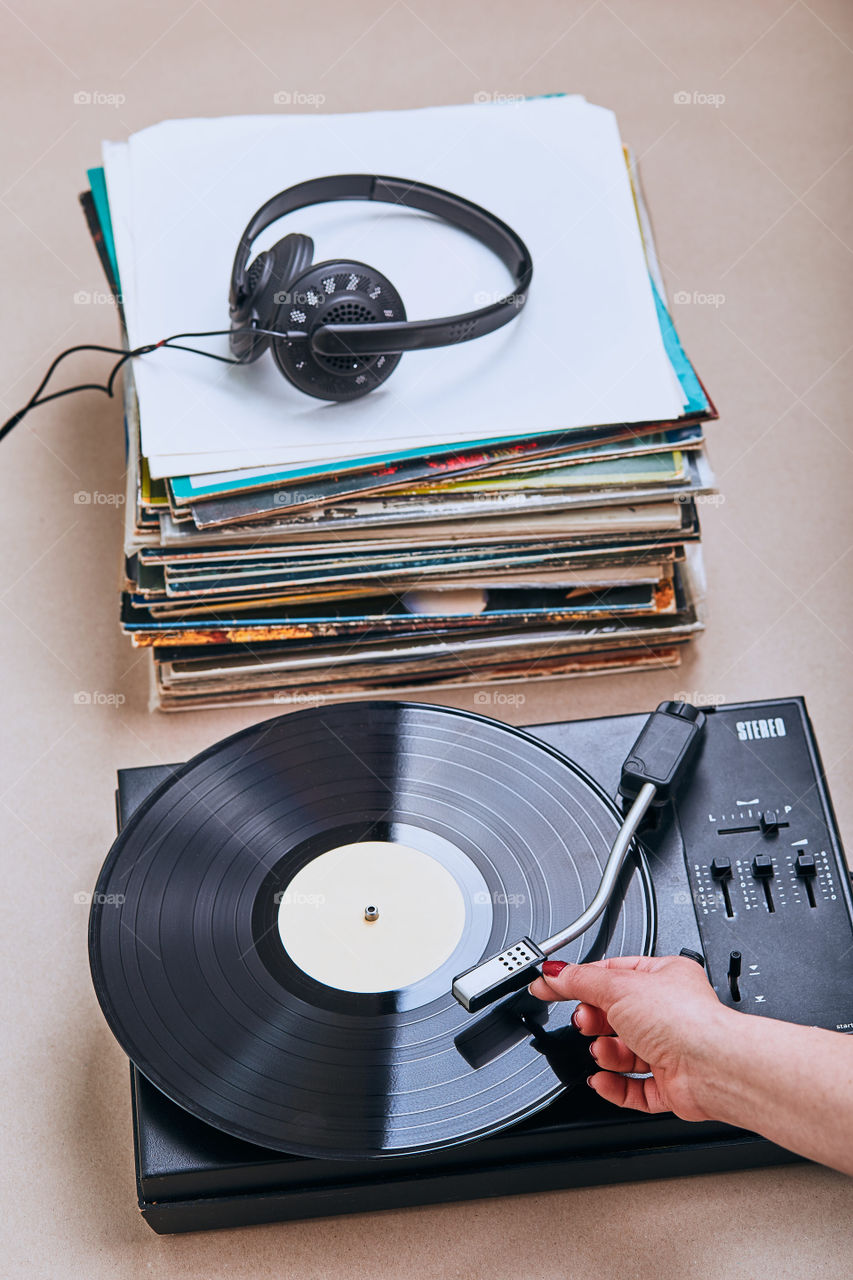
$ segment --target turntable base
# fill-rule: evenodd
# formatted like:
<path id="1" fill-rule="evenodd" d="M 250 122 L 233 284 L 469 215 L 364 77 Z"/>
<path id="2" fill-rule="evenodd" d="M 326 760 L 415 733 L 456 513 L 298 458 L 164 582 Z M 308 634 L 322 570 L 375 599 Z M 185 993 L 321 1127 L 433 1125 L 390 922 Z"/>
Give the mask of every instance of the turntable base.
<path id="1" fill-rule="evenodd" d="M 736 1170 L 795 1162 L 800 1158 L 751 1133 L 714 1123 L 687 1123 L 672 1115 L 649 1116 L 612 1107 L 584 1087 L 589 1065 L 585 1039 L 565 1028 L 549 1061 L 569 1088 L 539 1113 L 487 1138 L 426 1153 L 370 1159 L 320 1159 L 284 1154 L 232 1138 L 175 1105 L 131 1066 L 135 1157 L 140 1210 L 155 1232 L 169 1233 L 361 1212 L 571 1187 Z M 721 999 L 720 933 L 729 922 L 709 919 L 700 873 L 721 830 L 708 827 L 708 780 L 719 797 L 745 782 L 743 762 L 731 761 L 733 726 L 747 718 L 753 724 L 782 712 L 788 739 L 776 744 L 771 772 L 781 793 L 801 798 L 812 847 L 822 846 L 831 890 L 815 910 L 793 902 L 773 915 L 751 911 L 738 935 L 742 948 L 758 935 L 773 978 L 764 984 L 768 1014 L 832 1027 L 841 1014 L 839 1005 L 853 982 L 853 969 L 822 980 L 821 945 L 840 955 L 839 936 L 853 940 L 853 915 L 845 867 L 809 721 L 801 698 L 716 709 L 691 803 L 679 806 L 677 823 L 665 819 L 643 839 L 651 857 L 658 910 L 656 953 L 677 953 L 683 946 L 703 952 Z M 534 727 L 530 732 L 568 755 L 613 795 L 621 762 L 646 718 L 641 715 Z M 170 773 L 166 767 L 120 771 L 118 799 L 120 824 Z M 489 1028 L 494 1051 L 500 1051 L 500 1011 L 472 1021 Z M 749 752 L 756 792 L 768 784 L 758 750 Z M 723 829 L 727 850 L 739 854 L 743 836 L 732 840 Z M 781 858 L 790 841 L 772 845 Z"/>
<path id="2" fill-rule="evenodd" d="M 800 1158 L 758 1136 L 720 1124 L 684 1122 L 671 1114 L 648 1116 L 612 1107 L 588 1091 L 571 1090 L 535 1117 L 480 1141 L 423 1156 L 357 1161 L 316 1160 L 274 1152 L 232 1139 L 184 1112 L 131 1068 L 137 1182 L 141 1214 L 156 1232 L 167 1234 L 363 1212 L 576 1187 L 728 1171 L 797 1162 Z"/>

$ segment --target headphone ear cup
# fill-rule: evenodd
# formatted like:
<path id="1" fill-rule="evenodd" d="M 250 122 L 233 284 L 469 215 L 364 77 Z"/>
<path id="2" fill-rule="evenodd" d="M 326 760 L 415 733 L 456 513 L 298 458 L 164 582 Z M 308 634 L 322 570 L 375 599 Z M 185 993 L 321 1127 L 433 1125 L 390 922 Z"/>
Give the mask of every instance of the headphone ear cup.
<path id="1" fill-rule="evenodd" d="M 266 348 L 267 342 L 254 333 L 253 328 L 257 312 L 257 301 L 264 286 L 268 280 L 272 264 L 271 255 L 266 251 L 258 254 L 250 264 L 246 273 L 246 297 L 239 307 L 231 309 L 231 331 L 229 340 L 232 356 L 244 363 L 250 363 L 258 359 Z"/>
<path id="2" fill-rule="evenodd" d="M 278 308 L 285 300 L 289 286 L 295 278 L 309 267 L 313 259 L 314 245 L 310 237 L 299 234 L 290 234 L 269 249 L 258 254 L 247 269 L 247 296 L 238 314 L 232 314 L 231 351 L 241 362 L 250 363 L 256 361 L 270 345 L 269 336 L 254 331 L 254 326 L 261 330 L 274 328 Z"/>
<path id="3" fill-rule="evenodd" d="M 356 399 L 375 389 L 388 378 L 401 359 L 400 353 L 354 355 L 346 352 L 329 356 L 313 351 L 312 335 L 323 326 L 354 326 L 367 323 L 404 322 L 407 317 L 402 299 L 389 279 L 367 264 L 346 260 L 315 263 L 291 280 L 289 288 L 290 305 L 282 305 L 277 318 L 280 335 L 271 339 L 272 356 L 285 378 L 301 391 L 327 401 L 344 401 Z"/>
<path id="4" fill-rule="evenodd" d="M 296 233 L 286 236 L 268 251 L 272 261 L 270 272 L 258 292 L 255 308 L 258 327 L 262 329 L 276 329 L 279 310 L 291 301 L 291 287 L 294 281 L 305 272 L 313 261 L 314 241 L 308 236 Z M 258 340 L 264 344 L 263 350 L 270 344 L 269 336 L 259 335 Z"/>

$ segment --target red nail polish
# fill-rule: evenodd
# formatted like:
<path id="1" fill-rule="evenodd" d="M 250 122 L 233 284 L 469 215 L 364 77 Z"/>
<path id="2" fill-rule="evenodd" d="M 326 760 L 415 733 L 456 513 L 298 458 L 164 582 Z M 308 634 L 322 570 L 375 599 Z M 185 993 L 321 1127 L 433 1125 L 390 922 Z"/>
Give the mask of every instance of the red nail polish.
<path id="1" fill-rule="evenodd" d="M 555 977 L 559 975 L 566 966 L 566 962 L 546 960 L 542 966 L 542 972 L 547 977 Z"/>

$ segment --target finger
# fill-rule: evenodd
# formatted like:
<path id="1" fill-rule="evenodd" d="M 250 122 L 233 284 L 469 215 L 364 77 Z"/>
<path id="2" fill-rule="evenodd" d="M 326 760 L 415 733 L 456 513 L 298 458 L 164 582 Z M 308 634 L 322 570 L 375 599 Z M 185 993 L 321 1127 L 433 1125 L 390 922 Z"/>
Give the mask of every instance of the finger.
<path id="1" fill-rule="evenodd" d="M 581 1034 L 591 1037 L 615 1034 L 605 1015 L 600 1009 L 588 1004 L 579 1003 L 573 1012 L 571 1021 Z M 549 1002 L 563 1000 L 544 978 L 537 978 L 528 988 L 529 992 L 537 998 Z"/>
<path id="2" fill-rule="evenodd" d="M 603 1011 L 590 1004 L 579 1003 L 572 1016 L 572 1021 L 577 1029 L 585 1036 L 603 1036 L 612 1035 L 613 1031 Z"/>
<path id="3" fill-rule="evenodd" d="M 618 968 L 605 962 L 597 962 L 580 965 L 566 963 L 556 974 L 557 962 L 547 962 L 543 967 L 543 979 L 553 993 L 545 999 L 575 999 L 598 1008 L 606 1014 L 619 993 L 625 990 L 626 985 L 637 980 L 636 966 Z M 533 993 L 538 995 L 537 984 L 533 984 Z"/>
<path id="4" fill-rule="evenodd" d="M 641 1080 L 605 1071 L 598 1071 L 589 1078 L 587 1084 L 602 1098 L 620 1107 L 656 1114 L 670 1110 L 664 1103 L 655 1080 L 651 1077 Z"/>
<path id="5" fill-rule="evenodd" d="M 645 1073 L 651 1070 L 649 1064 L 637 1055 L 618 1037 L 603 1035 L 595 1039 L 590 1046 L 590 1053 L 599 1068 L 606 1071 L 625 1073 Z"/>
<path id="6" fill-rule="evenodd" d="M 653 971 L 666 963 L 667 957 L 627 956 L 616 956 L 578 965 L 557 961 L 546 961 L 542 970 L 542 976 L 529 985 L 528 990 L 537 998 L 550 1002 L 578 998 L 586 1003 L 585 997 L 573 988 L 581 981 L 586 985 L 597 984 L 604 989 L 602 984 L 607 984 L 607 971 L 624 974 L 640 971 Z M 596 1002 L 590 995 L 588 1003 L 594 1006 Z M 605 1034 L 603 1027 L 601 1032 L 593 1031 L 588 1034 Z"/>

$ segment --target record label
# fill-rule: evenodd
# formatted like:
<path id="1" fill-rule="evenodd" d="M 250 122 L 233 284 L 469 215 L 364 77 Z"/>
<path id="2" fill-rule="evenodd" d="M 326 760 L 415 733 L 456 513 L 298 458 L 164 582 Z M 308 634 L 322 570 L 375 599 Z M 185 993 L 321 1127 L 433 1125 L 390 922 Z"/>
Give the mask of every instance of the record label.
<path id="1" fill-rule="evenodd" d="M 450 871 L 428 854 L 394 842 L 364 841 L 339 847 L 318 856 L 301 869 L 281 894 L 277 925 L 283 947 L 295 964 L 317 981 L 346 991 L 379 992 L 410 987 L 445 966 L 459 946 L 466 923 L 466 907 L 461 888 Z"/>

